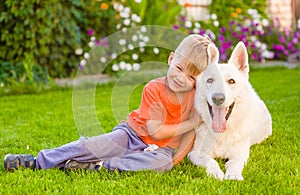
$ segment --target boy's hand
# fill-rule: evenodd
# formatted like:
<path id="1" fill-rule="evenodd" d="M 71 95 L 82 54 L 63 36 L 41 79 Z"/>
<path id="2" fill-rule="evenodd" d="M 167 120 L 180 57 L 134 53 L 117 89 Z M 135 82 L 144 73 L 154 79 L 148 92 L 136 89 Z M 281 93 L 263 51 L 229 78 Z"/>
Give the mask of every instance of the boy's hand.
<path id="1" fill-rule="evenodd" d="M 194 124 L 195 127 L 197 127 L 201 125 L 203 121 L 202 122 L 202 118 L 200 114 L 194 109 L 192 109 L 190 114 L 189 121 L 193 124 Z"/>

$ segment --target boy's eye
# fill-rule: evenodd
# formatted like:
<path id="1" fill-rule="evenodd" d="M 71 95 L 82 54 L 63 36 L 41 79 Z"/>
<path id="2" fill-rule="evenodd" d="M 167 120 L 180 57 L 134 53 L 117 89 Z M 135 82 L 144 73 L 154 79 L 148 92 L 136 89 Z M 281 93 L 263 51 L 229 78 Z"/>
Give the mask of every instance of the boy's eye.
<path id="1" fill-rule="evenodd" d="M 194 81 L 197 79 L 193 76 L 190 76 L 189 78 Z"/>
<path id="2" fill-rule="evenodd" d="M 180 71 L 182 71 L 182 68 L 180 66 L 176 66 L 176 68 Z"/>

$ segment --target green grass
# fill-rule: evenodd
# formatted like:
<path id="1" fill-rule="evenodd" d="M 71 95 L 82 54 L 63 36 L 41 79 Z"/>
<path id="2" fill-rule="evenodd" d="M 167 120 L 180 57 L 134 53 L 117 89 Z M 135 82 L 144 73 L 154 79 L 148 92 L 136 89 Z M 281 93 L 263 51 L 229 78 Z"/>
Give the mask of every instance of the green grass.
<path id="1" fill-rule="evenodd" d="M 32 171 L 33 170 L 19 170 L 12 173 L 6 172 L 1 165 L 0 170 L 0 194 L 128 194 L 295 194 L 299 193 L 300 183 L 299 157 L 300 149 L 300 127 L 299 123 L 300 113 L 300 69 L 272 68 L 256 68 L 251 71 L 250 80 L 254 88 L 265 102 L 271 113 L 273 120 L 273 135 L 261 144 L 252 147 L 249 160 L 243 171 L 244 181 L 220 181 L 207 177 L 204 168 L 194 166 L 186 158 L 182 164 L 163 174 L 150 171 L 132 172 L 109 172 L 104 170 L 100 172 L 72 172 L 68 173 L 57 169 Z M 79 138 L 73 117 L 72 106 L 72 89 L 67 90 L 51 91 L 45 93 L 35 94 L 4 96 L 0 97 L 0 156 L 2 160 L 6 153 L 30 153 L 36 155 L 41 149 L 56 147 Z M 113 127 L 124 114 L 125 109 L 121 106 L 112 111 L 111 107 L 112 103 L 111 96 L 114 85 L 112 84 L 98 86 L 95 97 L 96 99 L 97 117 L 106 131 L 110 131 Z M 138 86 L 129 98 L 120 92 L 119 97 L 131 109 L 138 108 L 142 86 Z M 130 91 L 124 85 L 124 91 Z M 225 163 L 221 159 L 219 163 Z"/>

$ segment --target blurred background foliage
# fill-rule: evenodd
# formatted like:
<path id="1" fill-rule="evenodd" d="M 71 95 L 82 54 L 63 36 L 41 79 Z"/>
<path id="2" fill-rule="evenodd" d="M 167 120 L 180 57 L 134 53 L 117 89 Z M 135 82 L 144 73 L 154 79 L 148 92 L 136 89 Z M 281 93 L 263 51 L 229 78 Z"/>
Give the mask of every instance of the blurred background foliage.
<path id="1" fill-rule="evenodd" d="M 1 4 L 0 11 L 1 36 L 0 43 L 1 47 L 0 54 L 0 87 L 25 83 L 33 84 L 40 83 L 49 83 L 54 78 L 62 78 L 74 76 L 83 59 L 83 55 L 91 49 L 91 39 L 94 44 L 104 44 L 105 38 L 113 33 L 135 26 L 146 25 L 160 25 L 177 28 L 186 33 L 195 33 L 188 27 L 183 24 L 186 20 L 183 10 L 184 7 L 179 5 L 176 0 L 160 1 L 162 0 L 116 0 L 112 1 L 102 0 L 67 0 L 63 1 L 57 0 L 48 1 L 36 0 L 0 0 Z M 217 18 L 199 22 L 200 25 L 199 34 L 204 30 L 209 30 L 213 32 L 219 32 L 221 27 L 228 27 L 231 21 L 242 22 L 245 20 L 245 16 L 249 16 L 248 9 L 255 8 L 261 16 L 266 17 L 266 0 L 246 0 L 242 1 L 236 0 L 225 1 L 221 0 L 213 0 L 209 8 L 211 14 L 215 14 Z M 157 59 L 157 61 L 166 61 L 167 52 L 153 52 L 145 51 L 141 52 L 135 49 L 132 53 L 142 53 L 150 59 Z M 111 68 L 106 70 L 109 74 L 114 74 Z M 123 15 L 128 14 L 133 21 L 128 22 L 128 17 Z M 132 61 L 131 57 L 123 57 L 127 61 Z M 223 36 L 232 36 L 228 31 Z M 143 61 L 144 57 L 140 55 L 138 60 Z M 128 56 L 133 54 L 127 51 Z M 127 13 L 123 12 L 127 9 Z M 79 50 L 79 53 L 74 52 Z"/>

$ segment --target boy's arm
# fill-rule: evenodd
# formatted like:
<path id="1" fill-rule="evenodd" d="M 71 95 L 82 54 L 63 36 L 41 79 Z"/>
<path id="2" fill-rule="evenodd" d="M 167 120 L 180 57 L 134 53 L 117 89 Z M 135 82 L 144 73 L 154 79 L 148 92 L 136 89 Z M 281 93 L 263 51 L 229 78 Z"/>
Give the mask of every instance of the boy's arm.
<path id="1" fill-rule="evenodd" d="M 185 134 L 186 133 L 192 130 L 197 127 L 202 123 L 202 119 L 200 115 L 195 111 L 193 110 L 191 114 L 189 119 L 178 124 L 163 124 L 163 122 L 159 120 L 147 120 L 146 125 L 147 123 L 147 128 L 149 132 L 149 135 L 154 139 L 159 140 L 176 136 Z"/>
<path id="2" fill-rule="evenodd" d="M 195 131 L 193 130 L 186 133 L 182 136 L 182 137 L 181 141 L 176 153 L 174 154 L 173 159 L 173 164 L 175 165 L 180 163 L 188 153 L 191 149 L 193 146 L 195 138 Z"/>

